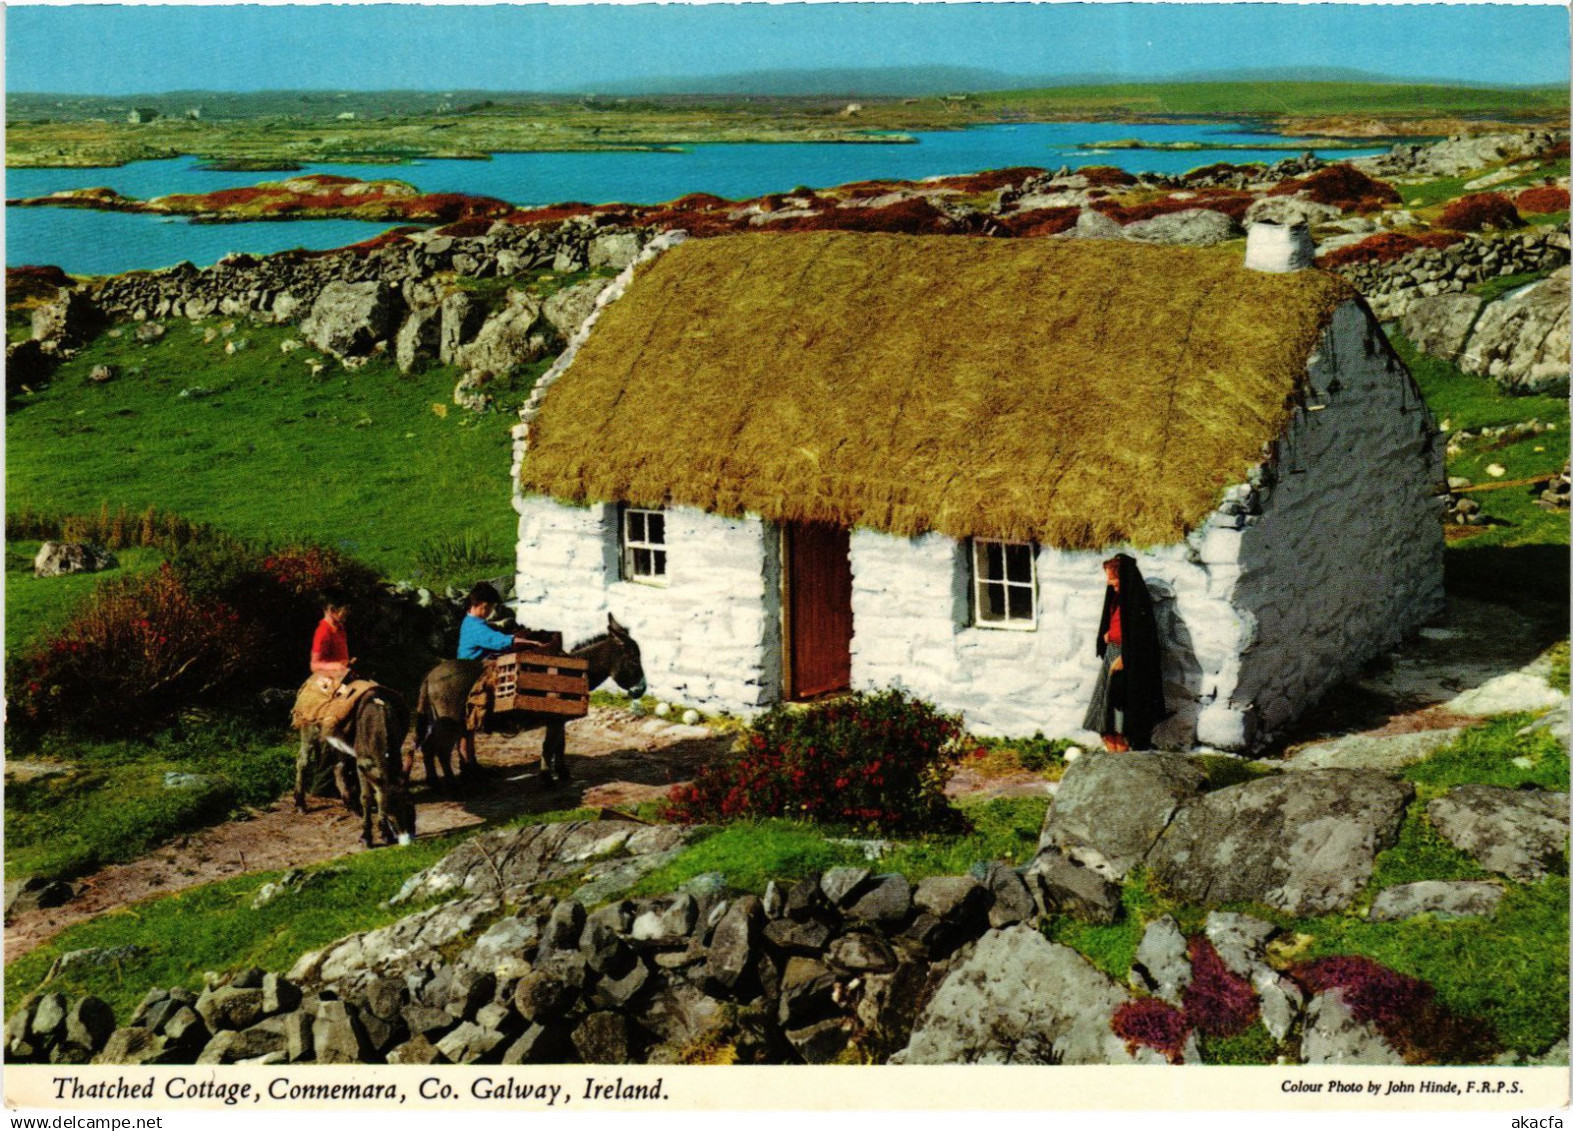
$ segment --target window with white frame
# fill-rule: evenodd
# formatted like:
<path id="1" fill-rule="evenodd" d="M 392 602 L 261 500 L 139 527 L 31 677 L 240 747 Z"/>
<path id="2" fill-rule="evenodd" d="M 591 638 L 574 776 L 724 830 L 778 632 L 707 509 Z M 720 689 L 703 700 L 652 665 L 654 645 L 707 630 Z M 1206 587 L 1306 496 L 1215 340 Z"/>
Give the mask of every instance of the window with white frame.
<path id="1" fill-rule="evenodd" d="M 665 516 L 661 510 L 625 507 L 623 511 L 622 532 L 622 567 L 624 580 L 660 585 L 667 584 L 667 562 Z"/>
<path id="2" fill-rule="evenodd" d="M 1036 628 L 1036 601 L 1035 544 L 974 538 L 972 543 L 973 605 L 973 624 L 984 627 L 1032 630 Z"/>

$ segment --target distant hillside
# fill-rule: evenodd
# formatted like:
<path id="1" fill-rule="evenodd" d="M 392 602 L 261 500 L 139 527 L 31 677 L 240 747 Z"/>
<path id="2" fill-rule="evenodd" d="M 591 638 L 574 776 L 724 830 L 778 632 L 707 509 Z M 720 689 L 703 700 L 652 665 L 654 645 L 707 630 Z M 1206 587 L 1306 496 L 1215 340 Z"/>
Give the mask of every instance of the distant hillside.
<path id="1" fill-rule="evenodd" d="M 1039 84 L 1022 76 L 979 68 L 937 65 L 910 67 L 812 69 L 788 69 L 730 73 L 711 76 L 676 76 L 645 79 L 582 88 L 595 93 L 625 95 L 723 94 L 793 97 L 837 95 L 868 97 L 903 97 L 942 94 L 950 92 L 1011 89 Z"/>

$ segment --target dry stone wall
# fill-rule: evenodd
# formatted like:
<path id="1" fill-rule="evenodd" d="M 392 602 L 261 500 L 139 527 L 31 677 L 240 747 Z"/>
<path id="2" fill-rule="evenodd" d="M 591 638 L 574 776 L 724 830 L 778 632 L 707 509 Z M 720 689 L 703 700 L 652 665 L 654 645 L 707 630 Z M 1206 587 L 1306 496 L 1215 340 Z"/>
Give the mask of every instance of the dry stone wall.
<path id="1" fill-rule="evenodd" d="M 1538 228 L 1497 236 L 1473 237 L 1443 249 L 1421 248 L 1390 263 L 1366 263 L 1343 266 L 1336 271 L 1364 294 L 1376 316 L 1384 321 L 1404 316 L 1417 302 L 1439 295 L 1461 293 L 1480 283 L 1503 276 L 1554 269 L 1569 263 L 1570 237 L 1565 229 Z"/>

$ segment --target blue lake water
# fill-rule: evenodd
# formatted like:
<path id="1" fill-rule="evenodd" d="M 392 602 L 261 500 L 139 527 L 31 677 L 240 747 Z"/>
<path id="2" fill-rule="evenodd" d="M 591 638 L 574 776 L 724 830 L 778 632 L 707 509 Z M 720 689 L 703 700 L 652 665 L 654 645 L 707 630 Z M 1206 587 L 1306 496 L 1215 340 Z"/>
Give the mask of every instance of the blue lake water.
<path id="1" fill-rule="evenodd" d="M 825 187 L 865 179 L 915 179 L 1012 166 L 1113 165 L 1135 172 L 1177 173 L 1216 162 L 1275 161 L 1289 155 L 1283 150 L 1095 150 L 1095 143 L 1130 138 L 1151 142 L 1282 143 L 1278 135 L 1247 133 L 1221 126 L 1131 124 L 1090 122 L 988 126 L 961 131 L 918 133 L 916 144 L 715 144 L 686 146 L 681 152 L 501 153 L 489 161 L 429 160 L 401 166 L 319 164 L 302 170 L 373 179 L 395 177 L 428 192 L 461 192 L 498 197 L 521 206 L 565 202 L 656 204 L 696 191 L 737 199 L 804 186 Z M 165 266 L 187 259 L 204 266 L 233 251 L 264 253 L 298 247 L 331 249 L 385 231 L 386 224 L 338 219 L 206 225 L 145 215 L 39 208 L 5 211 L 6 263 L 53 263 L 76 273 L 108 273 Z M 138 162 L 118 168 L 6 170 L 7 198 L 39 196 L 67 189 L 107 186 L 126 196 L 144 199 L 176 192 L 199 192 L 285 179 L 292 174 L 276 172 L 228 173 L 201 170 L 192 158 Z M 1351 158 L 1378 150 L 1328 151 L 1323 156 Z"/>

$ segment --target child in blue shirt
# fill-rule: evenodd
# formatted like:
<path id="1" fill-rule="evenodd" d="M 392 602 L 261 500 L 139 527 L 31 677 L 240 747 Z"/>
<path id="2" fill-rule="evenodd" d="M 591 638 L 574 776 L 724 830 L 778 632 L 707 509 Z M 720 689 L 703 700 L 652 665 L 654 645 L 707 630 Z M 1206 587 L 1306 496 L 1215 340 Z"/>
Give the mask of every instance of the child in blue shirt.
<path id="1" fill-rule="evenodd" d="M 502 600 L 496 589 L 488 583 L 480 582 L 474 586 L 466 598 L 467 612 L 460 629 L 457 658 L 463 660 L 484 660 L 516 649 L 531 643 L 526 635 L 511 635 L 494 628 L 487 622 Z"/>

